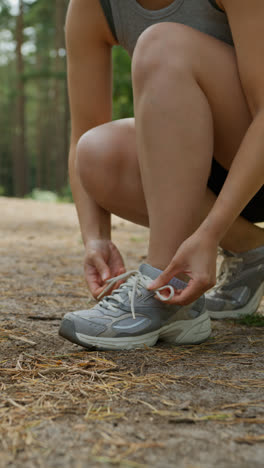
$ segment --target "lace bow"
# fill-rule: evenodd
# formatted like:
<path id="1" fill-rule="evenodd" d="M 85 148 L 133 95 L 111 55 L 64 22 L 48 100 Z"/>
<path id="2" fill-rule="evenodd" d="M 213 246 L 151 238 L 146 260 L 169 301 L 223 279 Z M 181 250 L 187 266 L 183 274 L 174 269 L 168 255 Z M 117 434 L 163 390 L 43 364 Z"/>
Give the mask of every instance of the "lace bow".
<path id="1" fill-rule="evenodd" d="M 121 285 L 119 289 L 114 290 L 111 296 L 108 296 L 101 300 L 101 306 L 106 306 L 111 309 L 115 311 L 119 304 L 123 302 L 123 299 L 120 294 L 126 289 L 128 289 L 127 293 L 130 300 L 131 312 L 134 320 L 136 319 L 135 312 L 135 300 L 136 294 L 141 295 L 141 289 L 142 287 L 147 289 L 152 280 L 148 277 L 142 274 L 137 270 L 132 270 L 125 273 L 115 277 L 107 280 L 108 285 L 106 287 L 98 297 L 99 301 L 108 291 L 110 291 L 116 283 L 123 280 L 128 280 Z M 154 292 L 162 302 L 167 302 L 171 300 L 175 293 L 174 289 L 171 285 L 167 285 L 157 289 Z M 160 291 L 170 290 L 170 294 L 167 296 L 163 296 Z M 116 301 L 117 304 L 109 303 L 108 298 L 111 298 L 111 301 Z"/>

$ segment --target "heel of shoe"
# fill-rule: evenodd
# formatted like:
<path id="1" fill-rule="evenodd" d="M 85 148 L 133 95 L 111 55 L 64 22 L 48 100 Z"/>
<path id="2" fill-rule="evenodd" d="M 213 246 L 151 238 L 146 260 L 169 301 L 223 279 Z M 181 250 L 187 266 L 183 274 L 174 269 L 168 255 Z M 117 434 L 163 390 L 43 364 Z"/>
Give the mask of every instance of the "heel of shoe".
<path id="1" fill-rule="evenodd" d="M 239 319 L 243 317 L 248 315 L 252 315 L 256 313 L 262 300 L 264 293 L 264 281 L 257 290 L 254 295 L 251 299 L 245 306 L 240 308 L 241 309 L 215 311 L 207 309 L 208 313 L 211 318 L 215 320 L 228 319 Z"/>
<path id="2" fill-rule="evenodd" d="M 174 344 L 183 345 L 188 345 L 199 344 L 205 341 L 210 337 L 211 333 L 211 321 L 207 312 L 205 312 L 197 318 L 192 320 L 179 321 L 174 323 L 167 327 L 165 327 L 160 335 L 160 339 L 167 342 Z"/>

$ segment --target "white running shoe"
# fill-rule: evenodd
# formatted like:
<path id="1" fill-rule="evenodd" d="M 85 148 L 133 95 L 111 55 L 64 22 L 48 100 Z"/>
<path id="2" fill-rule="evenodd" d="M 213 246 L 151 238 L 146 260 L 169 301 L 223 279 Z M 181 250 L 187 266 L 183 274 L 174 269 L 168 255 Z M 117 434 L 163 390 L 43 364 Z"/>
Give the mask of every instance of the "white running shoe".
<path id="1" fill-rule="evenodd" d="M 147 289 L 148 285 L 159 276 L 160 271 L 144 263 L 139 269 L 109 280 L 109 289 L 120 280 L 127 279 L 122 285 L 110 295 L 105 297 L 92 309 L 67 313 L 63 319 L 60 327 L 59 334 L 70 341 L 85 347 L 95 347 L 99 349 L 129 349 L 155 345 L 159 339 L 175 344 L 197 344 L 206 340 L 211 335 L 211 322 L 205 307 L 205 300 L 204 296 L 188 306 L 171 305 L 164 302 L 174 295 L 174 289 L 172 285 L 183 288 L 186 284 L 174 278 L 170 284 L 154 292 Z M 169 297 L 162 296 L 162 290 L 169 290 Z M 153 296 L 158 295 L 162 302 Z"/>
<path id="2" fill-rule="evenodd" d="M 216 319 L 231 318 L 236 319 L 246 315 L 254 314 L 257 310 L 264 294 L 264 246 L 262 247 L 248 251 L 242 254 L 238 254 L 225 250 L 222 251 L 223 260 L 220 266 L 220 272 L 216 286 L 205 295 L 206 299 L 206 308 L 211 318 Z"/>

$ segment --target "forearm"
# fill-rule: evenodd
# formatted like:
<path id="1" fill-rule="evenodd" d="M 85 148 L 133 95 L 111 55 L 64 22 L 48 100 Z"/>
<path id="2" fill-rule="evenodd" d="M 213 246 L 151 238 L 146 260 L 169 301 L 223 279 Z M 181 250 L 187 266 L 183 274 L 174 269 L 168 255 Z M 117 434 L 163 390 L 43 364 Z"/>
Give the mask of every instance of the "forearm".
<path id="1" fill-rule="evenodd" d="M 91 239 L 111 239 L 111 227 L 110 214 L 100 207 L 86 192 L 83 188 L 79 177 L 75 168 L 75 164 L 76 144 L 72 144 L 70 149 L 69 164 L 70 183 L 78 215 L 84 245 L 86 245 L 87 241 Z"/>
<path id="2" fill-rule="evenodd" d="M 238 152 L 234 159 L 227 178 L 222 190 L 217 199 L 213 208 L 199 228 L 201 232 L 220 242 L 224 235 L 247 204 L 254 196 L 264 183 L 264 111 L 261 111 L 254 119 L 245 136 Z"/>

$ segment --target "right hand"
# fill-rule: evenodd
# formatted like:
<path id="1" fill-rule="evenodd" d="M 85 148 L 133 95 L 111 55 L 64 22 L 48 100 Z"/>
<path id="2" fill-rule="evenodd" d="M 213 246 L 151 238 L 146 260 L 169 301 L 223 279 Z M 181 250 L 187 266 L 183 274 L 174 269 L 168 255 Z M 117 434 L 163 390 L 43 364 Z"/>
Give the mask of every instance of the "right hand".
<path id="1" fill-rule="evenodd" d="M 89 240 L 86 245 L 84 267 L 86 281 L 92 294 L 96 300 L 106 287 L 106 281 L 109 279 L 122 274 L 126 271 L 122 257 L 119 251 L 112 241 L 108 240 Z M 115 288 L 119 286 L 118 282 Z M 110 295 L 111 291 L 106 294 Z"/>

